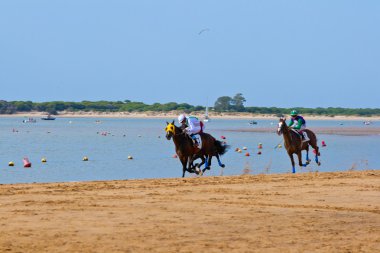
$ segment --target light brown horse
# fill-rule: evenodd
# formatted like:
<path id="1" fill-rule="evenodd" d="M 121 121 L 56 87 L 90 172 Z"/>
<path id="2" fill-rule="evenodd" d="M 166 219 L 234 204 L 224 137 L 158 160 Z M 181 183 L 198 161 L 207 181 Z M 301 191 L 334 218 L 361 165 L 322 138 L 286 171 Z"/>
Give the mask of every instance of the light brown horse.
<path id="1" fill-rule="evenodd" d="M 172 123 L 168 123 L 165 129 L 166 133 L 166 137 L 168 140 L 173 139 L 175 146 L 176 152 L 182 164 L 183 169 L 183 173 L 182 177 L 184 177 L 186 171 L 199 174 L 198 168 L 204 164 L 206 165 L 202 172 L 203 172 L 207 169 L 210 170 L 212 156 L 216 156 L 219 164 L 222 167 L 226 166 L 221 163 L 219 156 L 225 153 L 228 149 L 228 145 L 224 145 L 209 134 L 205 133 L 199 133 L 202 141 L 202 146 L 200 150 L 195 148 L 191 139 L 182 129 L 174 125 L 174 120 Z M 194 167 L 193 161 L 199 158 L 203 161 L 195 166 Z"/>
<path id="2" fill-rule="evenodd" d="M 308 136 L 310 140 L 303 143 L 301 135 L 294 130 L 287 126 L 285 118 L 280 118 L 277 131 L 277 134 L 280 135 L 282 134 L 284 139 L 284 145 L 291 160 L 292 166 L 292 172 L 295 173 L 295 164 L 293 154 L 295 154 L 298 156 L 299 166 L 306 167 L 310 162 L 308 154 L 309 150 L 309 144 L 315 151 L 315 161 L 319 167 L 320 163 L 318 160 L 318 156 L 320 156 L 319 149 L 316 136 L 310 129 L 305 129 L 302 131 L 306 131 Z M 302 150 L 306 150 L 306 162 L 304 165 L 302 162 Z"/>

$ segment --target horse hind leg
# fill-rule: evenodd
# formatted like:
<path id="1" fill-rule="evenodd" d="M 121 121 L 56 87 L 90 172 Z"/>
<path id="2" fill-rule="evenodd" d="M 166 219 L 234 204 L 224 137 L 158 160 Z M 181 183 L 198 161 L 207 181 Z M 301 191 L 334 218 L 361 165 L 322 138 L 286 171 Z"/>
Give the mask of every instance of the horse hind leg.
<path id="1" fill-rule="evenodd" d="M 220 159 L 220 156 L 217 154 L 216 156 L 219 166 L 223 168 L 225 167 L 225 164 L 222 163 Z"/>
<path id="2" fill-rule="evenodd" d="M 203 170 L 204 173 L 206 170 L 210 170 L 211 163 L 212 157 L 213 156 L 209 155 L 206 157 L 205 168 Z"/>
<path id="3" fill-rule="evenodd" d="M 320 156 L 319 148 L 316 143 L 310 143 L 311 147 L 312 146 L 315 151 L 315 162 L 316 162 L 319 167 L 321 164 L 318 158 L 318 156 Z"/>
<path id="4" fill-rule="evenodd" d="M 309 158 L 309 146 L 307 146 L 306 150 L 305 148 L 306 152 L 306 163 L 307 165 L 310 164 L 311 160 Z"/>
<path id="5" fill-rule="evenodd" d="M 308 164 L 303 164 L 302 161 L 302 154 L 300 150 L 298 153 L 297 151 L 297 154 L 299 162 L 299 166 L 302 167 L 306 167 L 307 165 Z"/>

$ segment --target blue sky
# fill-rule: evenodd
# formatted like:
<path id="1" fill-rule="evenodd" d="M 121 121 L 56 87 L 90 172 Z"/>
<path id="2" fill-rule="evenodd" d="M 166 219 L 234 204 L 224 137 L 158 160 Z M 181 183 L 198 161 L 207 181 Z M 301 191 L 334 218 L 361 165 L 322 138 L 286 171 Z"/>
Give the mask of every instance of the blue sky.
<path id="1" fill-rule="evenodd" d="M 126 99 L 148 103 L 184 102 L 196 105 L 212 105 L 218 97 L 243 93 L 247 106 L 306 107 L 363 107 L 380 108 L 380 1 L 335 0 L 303 1 L 238 0 L 234 1 L 186 0 L 109 0 L 105 1 L 87 0 L 36 0 L 32 1 L 2 0 L 0 4 L 0 99 L 7 100 L 56 101 L 109 100 L 113 101 Z"/>

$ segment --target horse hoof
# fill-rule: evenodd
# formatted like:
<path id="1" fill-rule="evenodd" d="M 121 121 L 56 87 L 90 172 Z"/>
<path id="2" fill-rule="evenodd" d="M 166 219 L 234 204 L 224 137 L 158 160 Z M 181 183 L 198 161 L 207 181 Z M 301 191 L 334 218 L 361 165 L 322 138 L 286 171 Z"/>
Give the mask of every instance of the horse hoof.
<path id="1" fill-rule="evenodd" d="M 204 169 L 206 170 L 210 170 L 210 167 L 209 166 Z"/>
<path id="2" fill-rule="evenodd" d="M 306 163 L 306 165 L 310 164 L 310 160 L 307 160 Z"/>
<path id="3" fill-rule="evenodd" d="M 317 163 L 319 167 L 321 164 L 320 162 Z"/>
<path id="4" fill-rule="evenodd" d="M 224 168 L 225 168 L 225 164 L 222 164 L 221 167 Z"/>

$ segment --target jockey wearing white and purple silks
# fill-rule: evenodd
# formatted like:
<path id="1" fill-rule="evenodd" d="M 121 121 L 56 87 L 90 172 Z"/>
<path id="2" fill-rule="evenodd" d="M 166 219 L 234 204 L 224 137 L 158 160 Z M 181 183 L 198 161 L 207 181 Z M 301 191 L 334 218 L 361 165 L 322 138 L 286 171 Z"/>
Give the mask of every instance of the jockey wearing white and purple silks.
<path id="1" fill-rule="evenodd" d="M 201 133 L 203 131 L 204 127 L 203 123 L 197 118 L 193 116 L 185 116 L 184 114 L 180 114 L 178 118 L 179 123 L 185 126 L 186 128 L 182 129 L 190 136 Z"/>

